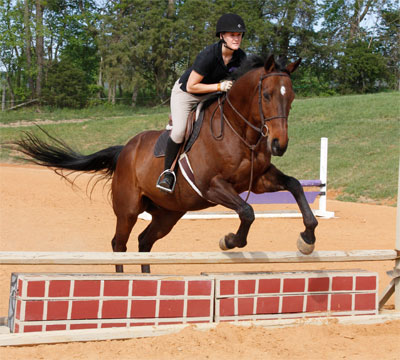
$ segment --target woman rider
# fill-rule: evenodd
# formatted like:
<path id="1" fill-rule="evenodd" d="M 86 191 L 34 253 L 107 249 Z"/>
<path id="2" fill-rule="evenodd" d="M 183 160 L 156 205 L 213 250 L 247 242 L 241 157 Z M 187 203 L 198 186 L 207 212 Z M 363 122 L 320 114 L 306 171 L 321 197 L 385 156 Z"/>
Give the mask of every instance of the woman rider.
<path id="1" fill-rule="evenodd" d="M 175 184 L 175 175 L 171 167 L 176 157 L 184 138 L 187 120 L 190 112 L 194 105 L 207 98 L 213 93 L 220 91 L 226 92 L 232 87 L 232 81 L 226 80 L 234 69 L 240 66 L 241 62 L 246 58 L 246 54 L 239 48 L 246 29 L 243 19 L 239 15 L 233 14 L 224 14 L 219 19 L 216 26 L 216 36 L 220 38 L 220 41 L 205 48 L 196 58 L 194 63 L 176 82 L 172 90 L 171 97 L 171 110 L 173 125 L 167 144 L 165 158 L 164 171 L 161 175 L 157 183 L 158 188 L 169 193 L 173 192 Z"/>

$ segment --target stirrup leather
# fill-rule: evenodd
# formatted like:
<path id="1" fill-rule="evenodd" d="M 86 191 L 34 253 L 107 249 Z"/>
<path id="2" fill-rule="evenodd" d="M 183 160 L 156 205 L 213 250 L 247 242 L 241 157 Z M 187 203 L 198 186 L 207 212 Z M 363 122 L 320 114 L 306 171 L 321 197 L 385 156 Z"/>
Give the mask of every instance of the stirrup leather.
<path id="1" fill-rule="evenodd" d="M 176 176 L 174 172 L 168 169 L 166 170 L 164 170 L 160 175 L 157 181 L 156 187 L 161 190 L 166 192 L 171 193 L 173 192 L 176 184 Z M 160 186 L 160 182 L 164 175 L 166 175 L 167 174 L 172 174 L 174 179 L 173 182 L 172 187 L 171 189 L 164 187 L 161 184 Z"/>

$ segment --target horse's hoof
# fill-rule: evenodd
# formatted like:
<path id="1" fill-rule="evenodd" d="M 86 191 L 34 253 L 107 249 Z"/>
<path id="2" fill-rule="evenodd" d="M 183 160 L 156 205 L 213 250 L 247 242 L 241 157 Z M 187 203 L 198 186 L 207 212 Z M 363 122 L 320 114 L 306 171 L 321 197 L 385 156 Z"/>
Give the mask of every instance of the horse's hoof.
<path id="1" fill-rule="evenodd" d="M 229 249 L 228 248 L 226 245 L 226 236 L 224 236 L 224 237 L 220 239 L 219 243 L 219 247 L 220 245 L 221 250 L 225 251 Z"/>
<path id="2" fill-rule="evenodd" d="M 220 248 L 224 251 L 234 248 L 235 246 L 228 247 L 227 240 L 229 240 L 233 241 L 235 237 L 235 234 L 231 233 L 230 233 L 221 238 L 221 239 L 219 243 Z"/>
<path id="3" fill-rule="evenodd" d="M 297 247 L 300 252 L 305 255 L 307 255 L 311 254 L 314 250 L 315 246 L 315 244 L 309 244 L 305 242 L 301 234 L 300 234 L 298 239 L 297 242 Z"/>

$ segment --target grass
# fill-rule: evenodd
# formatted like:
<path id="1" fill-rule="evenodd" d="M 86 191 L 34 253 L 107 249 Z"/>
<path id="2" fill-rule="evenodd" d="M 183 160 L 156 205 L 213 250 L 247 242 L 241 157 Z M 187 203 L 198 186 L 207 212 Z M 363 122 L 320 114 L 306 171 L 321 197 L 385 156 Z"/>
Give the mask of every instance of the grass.
<path id="1" fill-rule="evenodd" d="M 394 204 L 396 203 L 400 145 L 400 121 L 400 92 L 364 95 L 358 95 L 323 98 L 299 99 L 294 101 L 289 120 L 289 131 L 290 141 L 287 153 L 281 158 L 273 158 L 274 164 L 284 172 L 302 179 L 314 179 L 319 177 L 319 150 L 321 137 L 329 137 L 328 162 L 328 189 L 339 191 L 338 200 Z M 162 129 L 168 121 L 169 107 L 161 107 L 150 109 L 134 109 L 124 106 L 102 106 L 78 111 L 66 110 L 51 111 L 46 109 L 39 112 L 32 110 L 24 110 L 0 113 L 1 124 L 9 124 L 21 121 L 40 121 L 51 120 L 55 123 L 41 125 L 50 133 L 64 140 L 74 148 L 84 153 L 90 153 L 111 145 L 124 144 L 133 136 L 139 132 L 150 129 Z M 20 137 L 22 131 L 37 131 L 33 125 L 21 127 L 0 127 L 0 138 L 3 143 Z M 13 161 L 8 150 L 1 148 L 0 153 L 0 162 Z"/>
<path id="2" fill-rule="evenodd" d="M 45 107 L 39 109 L 35 108 L 22 109 L 17 111 L 12 111 L 0 112 L 0 123 L 7 124 L 23 121 L 31 122 L 34 121 L 48 121 L 81 120 L 104 120 L 114 118 L 129 117 L 134 114 L 141 115 L 154 114 L 165 111 L 165 108 L 161 107 L 149 108 L 133 108 L 129 106 L 117 105 L 105 105 L 93 107 L 80 110 L 68 109 L 53 109 Z"/>
<path id="3" fill-rule="evenodd" d="M 397 193 L 398 171 L 400 147 L 399 138 L 400 93 L 381 93 L 377 94 L 345 96 L 328 98 L 318 98 L 299 100 L 295 101 L 291 114 L 289 127 L 290 145 L 287 154 L 274 163 L 286 172 L 301 178 L 314 178 L 318 175 L 319 157 L 318 150 L 320 137 L 328 137 L 329 141 L 328 156 L 328 185 L 330 189 L 335 189 L 340 191 L 339 199 L 349 201 L 391 203 L 395 203 Z"/>
<path id="4" fill-rule="evenodd" d="M 96 151 L 111 145 L 124 144 L 132 137 L 141 131 L 153 129 L 162 129 L 168 121 L 169 108 L 165 107 L 159 107 L 151 109 L 142 108 L 138 109 L 133 109 L 127 106 L 116 106 L 115 108 L 107 106 L 99 106 L 101 107 L 92 108 L 92 112 L 88 112 L 88 109 L 80 110 L 57 110 L 53 112 L 49 110 L 41 111 L 39 114 L 33 110 L 21 112 L 21 116 L 18 118 L 18 113 L 13 114 L 13 116 L 8 115 L 6 120 L 1 119 L 0 124 L 10 125 L 0 127 L 0 138 L 2 143 L 18 139 L 24 131 L 31 131 L 38 132 L 35 122 L 56 137 L 64 140 L 72 147 L 85 154 Z M 6 147 L 0 150 L 0 161 L 13 161 L 12 157 Z M 18 121 L 22 121 L 24 126 L 14 126 Z"/>

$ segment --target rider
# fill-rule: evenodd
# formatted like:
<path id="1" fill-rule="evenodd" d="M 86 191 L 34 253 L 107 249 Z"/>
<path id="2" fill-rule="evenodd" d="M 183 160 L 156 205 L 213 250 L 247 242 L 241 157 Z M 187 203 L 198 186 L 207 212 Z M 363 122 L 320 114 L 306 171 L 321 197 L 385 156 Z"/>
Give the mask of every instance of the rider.
<path id="1" fill-rule="evenodd" d="M 219 19 L 216 26 L 216 36 L 221 40 L 207 47 L 201 52 L 197 56 L 194 63 L 176 82 L 172 90 L 171 97 L 171 110 L 173 125 L 167 144 L 164 167 L 164 171 L 161 175 L 157 183 L 157 187 L 164 191 L 172 193 L 175 185 L 175 175 L 171 167 L 176 157 L 184 138 L 187 120 L 190 112 L 193 106 L 206 99 L 213 93 L 220 91 L 226 92 L 232 87 L 232 81 L 226 80 L 232 71 L 237 68 L 246 57 L 245 52 L 239 48 L 246 29 L 243 19 L 239 15 L 233 14 L 224 14 Z"/>

